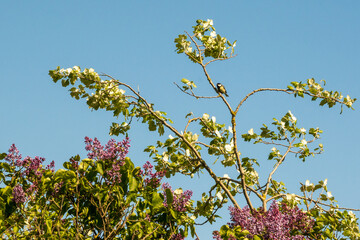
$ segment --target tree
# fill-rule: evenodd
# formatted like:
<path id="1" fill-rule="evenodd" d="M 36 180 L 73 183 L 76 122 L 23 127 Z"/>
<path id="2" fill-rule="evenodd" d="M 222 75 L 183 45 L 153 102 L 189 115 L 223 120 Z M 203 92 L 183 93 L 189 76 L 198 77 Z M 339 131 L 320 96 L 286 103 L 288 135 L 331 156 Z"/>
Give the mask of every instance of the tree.
<path id="1" fill-rule="evenodd" d="M 230 200 L 231 223 L 214 232 L 214 238 L 221 239 L 300 239 L 340 239 L 344 236 L 350 239 L 359 239 L 360 235 L 357 220 L 351 209 L 340 208 L 326 186 L 327 180 L 321 181 L 315 185 L 307 181 L 299 187 L 303 195 L 288 193 L 283 182 L 273 178 L 274 174 L 284 162 L 285 158 L 292 154 L 303 161 L 324 151 L 322 144 L 311 147 L 323 131 L 318 128 L 307 129 L 297 126 L 297 119 L 290 111 L 272 122 L 272 128 L 265 124 L 258 132 L 252 129 L 241 135 L 237 132 L 237 113 L 248 98 L 257 93 L 267 91 L 290 94 L 296 97 L 310 97 L 312 101 L 320 100 L 320 106 L 326 105 L 330 108 L 339 103 L 343 111 L 343 106 L 351 108 L 355 100 L 336 91 L 324 90 L 325 82 L 317 82 L 313 79 L 309 79 L 305 82 L 293 82 L 284 89 L 268 88 L 260 88 L 249 93 L 235 106 L 231 106 L 223 94 L 213 82 L 207 70 L 208 64 L 233 58 L 236 41 L 232 43 L 225 38 L 216 33 L 212 20 L 197 20 L 192 33 L 181 34 L 175 40 L 177 53 L 184 54 L 193 62 L 201 67 L 209 85 L 214 91 L 214 96 L 202 96 L 195 91 L 196 85 L 193 81 L 182 79 L 182 86 L 176 84 L 180 90 L 194 98 L 216 98 L 223 102 L 230 115 L 230 126 L 216 122 L 216 118 L 205 113 L 201 116 L 195 116 L 191 113 L 187 114 L 188 121 L 183 132 L 175 128 L 165 112 L 155 110 L 154 104 L 147 101 L 141 94 L 128 84 L 120 81 L 107 74 L 98 74 L 93 68 L 85 68 L 82 72 L 79 66 L 65 69 L 59 67 L 49 73 L 55 83 L 60 81 L 63 87 L 71 86 L 70 95 L 77 99 L 85 98 L 88 106 L 93 110 L 103 109 L 113 112 L 114 117 L 123 116 L 124 122 L 114 122 L 110 128 L 110 135 L 126 134 L 131 127 L 133 118 L 138 119 L 148 125 L 149 131 L 157 131 L 161 136 L 167 131 L 174 135 L 163 142 L 159 141 L 145 149 L 156 163 L 155 169 L 159 172 L 164 173 L 167 178 L 179 173 L 192 178 L 196 175 L 208 174 L 213 180 L 212 186 L 202 194 L 202 199 L 198 200 L 194 209 L 186 209 L 196 218 L 201 216 L 206 218 L 206 222 L 213 223 L 217 217 L 216 212 Z M 240 138 L 247 142 L 259 143 L 274 146 L 269 154 L 268 159 L 274 161 L 273 171 L 266 177 L 266 182 L 260 183 L 256 168 L 260 166 L 259 161 L 250 157 L 242 156 L 237 144 Z M 235 167 L 239 174 L 236 179 L 216 175 L 209 160 L 214 157 L 224 167 Z M 166 203 L 173 198 L 170 189 L 163 196 Z M 250 193 L 262 203 L 259 207 L 254 206 Z M 248 205 L 242 209 L 238 203 L 243 197 Z M 179 236 L 181 238 L 187 236 L 185 229 Z M 277 230 L 270 224 L 278 221 Z M 195 133 L 189 129 L 199 129 L 200 133 Z M 176 220 L 182 217 L 172 215 Z M 194 237 L 195 232 L 193 229 L 190 234 Z M 191 221 L 190 229 L 194 228 Z M 184 225 L 181 219 L 179 225 Z M 303 208 L 304 212 L 299 207 Z"/>

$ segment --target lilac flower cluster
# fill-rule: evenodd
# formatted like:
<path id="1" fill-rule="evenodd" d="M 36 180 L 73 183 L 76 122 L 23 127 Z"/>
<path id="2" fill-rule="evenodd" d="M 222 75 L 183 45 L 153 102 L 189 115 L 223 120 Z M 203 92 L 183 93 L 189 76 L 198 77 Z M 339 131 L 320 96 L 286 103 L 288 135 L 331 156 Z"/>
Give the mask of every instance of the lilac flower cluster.
<path id="1" fill-rule="evenodd" d="M 19 150 L 16 148 L 15 144 L 12 144 L 5 159 L 6 161 L 10 162 L 10 165 L 16 167 L 23 168 L 22 176 L 29 176 L 33 172 L 36 176 L 41 177 L 44 172 L 44 169 L 42 168 L 42 164 L 45 160 L 45 158 L 40 157 L 36 156 L 35 158 L 32 158 L 28 156 L 23 159 L 21 154 L 19 154 Z M 54 171 L 54 161 L 53 161 L 45 168 Z"/>
<path id="2" fill-rule="evenodd" d="M 127 154 L 129 150 L 130 144 L 129 138 L 124 139 L 122 142 L 117 142 L 113 139 L 110 139 L 106 145 L 102 146 L 100 142 L 97 138 L 92 139 L 88 137 L 85 137 L 85 141 L 86 145 L 85 149 L 90 152 L 86 155 L 91 159 L 100 160 L 100 159 L 104 160 L 108 160 L 112 165 L 111 169 L 106 172 L 109 181 L 107 182 L 108 184 L 113 183 L 121 183 L 121 177 L 120 168 L 124 165 L 124 161 Z"/>
<path id="3" fill-rule="evenodd" d="M 193 193 L 191 190 L 187 190 L 178 194 L 174 190 L 173 192 L 171 187 L 168 183 L 164 183 L 162 187 L 163 187 L 164 191 L 164 203 L 163 203 L 165 207 L 168 207 L 166 195 L 165 189 L 169 189 L 172 191 L 173 195 L 173 201 L 172 205 L 174 209 L 180 212 L 184 212 L 187 210 L 186 207 L 190 202 L 191 197 Z"/>
<path id="4" fill-rule="evenodd" d="M 25 193 L 23 189 L 20 185 L 16 185 L 13 189 L 12 196 L 13 196 L 13 200 L 16 204 L 23 203 L 26 201 L 26 197 Z"/>
<path id="5" fill-rule="evenodd" d="M 4 159 L 9 162 L 11 167 L 15 168 L 20 174 L 20 176 L 24 178 L 31 183 L 29 188 L 25 192 L 21 185 L 16 185 L 13 190 L 13 200 L 17 203 L 21 203 L 25 202 L 26 198 L 26 192 L 30 195 L 34 192 L 39 188 L 37 187 L 40 182 L 42 176 L 47 169 L 53 171 L 54 171 L 55 162 L 53 161 L 44 169 L 42 165 L 46 158 L 38 157 L 32 158 L 28 156 L 23 159 L 19 151 L 13 143 L 8 151 L 8 155 Z"/>
<path id="6" fill-rule="evenodd" d="M 53 195 L 57 194 L 60 190 L 64 183 L 63 181 L 60 182 L 55 184 L 54 186 L 54 190 Z"/>
<path id="7" fill-rule="evenodd" d="M 152 188 L 156 188 L 160 186 L 160 183 L 162 179 L 165 175 L 165 171 L 160 171 L 153 173 L 153 167 L 152 165 L 148 160 L 143 166 L 144 171 L 142 171 L 141 169 L 140 174 L 145 177 L 144 182 L 145 182 L 145 186 L 148 186 Z"/>
<path id="8" fill-rule="evenodd" d="M 130 146 L 130 142 L 128 137 L 121 142 L 117 142 L 113 139 L 110 139 L 106 145 L 102 146 L 100 142 L 97 138 L 92 139 L 88 137 L 85 137 L 85 141 L 86 145 L 85 150 L 89 151 L 88 156 L 91 160 L 92 159 L 114 160 L 115 159 L 124 160 L 126 155 L 128 154 L 128 150 Z"/>
<path id="9" fill-rule="evenodd" d="M 264 239 L 290 240 L 296 240 L 311 239 L 305 236 L 311 231 L 315 221 L 304 212 L 296 206 L 292 208 L 283 203 L 280 206 L 274 201 L 271 205 L 268 211 L 264 212 L 262 208 L 251 213 L 249 208 L 247 206 L 242 209 L 235 208 L 230 206 L 229 208 L 232 222 L 228 224 L 230 227 L 241 226 L 241 228 L 250 232 L 248 238 L 253 239 L 251 238 L 255 235 L 263 236 Z M 292 235 L 294 233 L 297 235 Z"/>

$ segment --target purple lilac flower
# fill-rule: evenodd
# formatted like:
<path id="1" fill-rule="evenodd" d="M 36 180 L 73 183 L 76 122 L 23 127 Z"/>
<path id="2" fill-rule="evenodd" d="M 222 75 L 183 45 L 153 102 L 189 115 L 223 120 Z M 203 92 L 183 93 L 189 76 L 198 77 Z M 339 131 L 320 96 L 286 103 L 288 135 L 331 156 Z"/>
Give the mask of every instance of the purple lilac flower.
<path id="1" fill-rule="evenodd" d="M 50 161 L 52 162 L 48 165 L 47 165 L 46 169 L 48 169 L 52 171 L 53 172 L 54 172 L 55 164 L 55 162 L 54 161 Z"/>
<path id="2" fill-rule="evenodd" d="M 19 154 L 19 150 L 16 148 L 15 144 L 12 144 L 5 159 L 5 160 L 9 162 L 12 167 L 17 167 L 19 172 L 22 177 L 27 179 L 31 183 L 30 187 L 26 191 L 29 195 L 30 194 L 38 190 L 37 186 L 39 183 L 46 169 L 51 169 L 53 172 L 54 165 L 54 161 L 51 162 L 45 170 L 43 167 L 43 163 L 45 160 L 45 158 L 39 157 L 32 158 L 28 156 L 23 159 L 22 158 L 21 154 Z M 14 196 L 15 201 L 21 201 L 21 191 L 24 191 L 22 188 L 17 187 L 14 191 L 15 197 Z"/>
<path id="3" fill-rule="evenodd" d="M 171 236 L 171 240 L 182 240 L 185 238 L 179 233 L 177 234 L 175 234 Z"/>
<path id="4" fill-rule="evenodd" d="M 12 196 L 13 196 L 13 200 L 16 204 L 23 203 L 26 201 L 26 197 L 25 193 L 23 189 L 20 185 L 16 185 L 13 189 Z"/>
<path id="5" fill-rule="evenodd" d="M 144 171 L 140 171 L 141 175 L 145 177 L 144 182 L 145 182 L 145 186 L 148 186 L 152 188 L 156 188 L 160 186 L 160 183 L 162 179 L 165 175 L 165 171 L 161 171 L 153 173 L 153 167 L 152 165 L 148 160 L 143 166 Z"/>
<path id="6" fill-rule="evenodd" d="M 107 172 L 108 177 L 110 178 L 110 182 L 115 183 L 120 183 L 121 181 L 121 176 L 122 176 L 120 172 L 120 167 L 124 165 L 124 162 L 119 160 L 114 163 L 113 163 L 112 167 L 113 168 L 108 171 Z"/>
<path id="7" fill-rule="evenodd" d="M 78 169 L 78 165 L 79 165 L 77 160 L 73 157 L 72 158 L 71 156 L 70 161 L 72 168 L 74 168 L 76 171 Z"/>
<path id="8" fill-rule="evenodd" d="M 304 235 L 310 231 L 315 221 L 309 217 L 302 210 L 297 207 L 291 208 L 284 203 L 280 206 L 274 201 L 266 213 L 261 207 L 259 210 L 254 210 L 252 214 L 247 206 L 242 209 L 240 209 L 233 207 L 229 207 L 232 222 L 228 224 L 230 227 L 241 226 L 241 228 L 250 232 L 248 237 L 251 238 L 255 235 L 263 236 L 266 239 L 289 240 L 304 239 Z M 300 235 L 291 236 L 292 231 L 298 232 Z M 309 239 L 306 236 L 305 239 Z"/>
<path id="9" fill-rule="evenodd" d="M 186 191 L 179 194 L 175 194 L 174 191 L 172 191 L 171 187 L 168 183 L 164 183 L 162 187 L 163 187 L 164 191 L 164 203 L 163 203 L 165 207 L 168 207 L 166 195 L 165 191 L 166 189 L 170 189 L 171 190 L 173 194 L 173 200 L 172 205 L 174 209 L 180 212 L 184 212 L 187 210 L 186 207 L 189 203 L 192 195 L 194 193 L 190 190 L 186 190 Z"/>
<path id="10" fill-rule="evenodd" d="M 63 185 L 64 182 L 62 181 L 60 182 L 55 184 L 54 186 L 54 190 L 53 195 L 57 194 L 60 190 Z"/>
<path id="11" fill-rule="evenodd" d="M 128 154 L 128 150 L 130 146 L 130 142 L 128 137 L 127 137 L 121 142 L 117 142 L 113 139 L 110 139 L 106 145 L 102 146 L 100 142 L 97 138 L 92 139 L 88 137 L 85 137 L 85 141 L 86 145 L 85 150 L 89 151 L 88 156 L 91 159 L 97 159 L 110 160 L 117 159 L 124 160 L 126 155 Z"/>
<path id="12" fill-rule="evenodd" d="M 97 138 L 92 139 L 88 137 L 85 137 L 85 141 L 86 145 L 85 150 L 89 151 L 88 156 L 89 158 L 97 160 L 106 160 L 110 161 L 112 168 L 106 172 L 108 179 L 107 184 L 121 183 L 121 175 L 120 170 L 124 163 L 125 158 L 128 153 L 130 145 L 129 138 L 125 138 L 122 142 L 117 142 L 113 139 L 110 139 L 106 145 L 102 146 L 100 142 Z"/>
<path id="13" fill-rule="evenodd" d="M 20 153 L 19 155 L 19 151 L 16 147 L 15 144 L 12 144 L 9 150 L 8 149 L 8 153 L 6 157 L 5 156 L 5 160 L 13 164 L 13 166 L 14 164 L 15 166 L 18 161 L 21 161 L 22 157 Z"/>

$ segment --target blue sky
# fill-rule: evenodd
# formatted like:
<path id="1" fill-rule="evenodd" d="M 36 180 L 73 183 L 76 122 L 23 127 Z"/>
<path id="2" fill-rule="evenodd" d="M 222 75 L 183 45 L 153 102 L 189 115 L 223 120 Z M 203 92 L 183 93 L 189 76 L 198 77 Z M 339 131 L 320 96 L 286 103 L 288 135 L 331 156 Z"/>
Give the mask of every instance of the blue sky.
<path id="1" fill-rule="evenodd" d="M 70 157 L 77 154 L 86 155 L 83 140 L 85 136 L 100 138 L 104 142 L 109 139 L 108 130 L 113 119 L 111 113 L 101 111 L 91 112 L 83 101 L 72 100 L 65 89 L 51 81 L 47 71 L 58 67 L 92 67 L 97 71 L 109 74 L 140 89 L 141 94 L 154 104 L 158 110 L 166 111 L 177 127 L 184 128 L 186 114 L 191 111 L 200 116 L 204 113 L 216 116 L 218 122 L 229 124 L 229 115 L 219 100 L 195 100 L 181 93 L 173 83 L 185 78 L 195 81 L 201 94 L 206 95 L 212 94 L 200 68 L 175 52 L 174 38 L 185 31 L 190 31 L 196 19 L 213 19 L 217 32 L 231 41 L 237 40 L 236 58 L 210 65 L 208 70 L 215 82 L 222 82 L 228 89 L 230 103 L 235 106 L 248 92 L 261 87 L 285 88 L 290 81 L 303 81 L 313 77 L 317 80 L 326 79 L 328 90 L 337 90 L 356 98 L 360 98 L 360 1 L 273 1 L 66 1 L 56 2 L 52 1 L 2 2 L 0 13 L 1 42 L 0 47 L 0 107 L 0 152 L 6 152 L 11 144 L 15 143 L 24 155 L 45 157 L 48 161 L 55 160 L 58 169 Z M 309 99 L 295 99 L 290 96 L 272 93 L 261 93 L 249 99 L 239 113 L 238 127 L 240 132 L 246 132 L 251 128 L 258 129 L 262 123 L 271 123 L 273 117 L 280 118 L 289 110 L 298 118 L 298 125 L 306 128 L 319 126 L 324 132 L 319 142 L 324 143 L 325 153 L 305 162 L 290 157 L 275 177 L 284 181 L 290 192 L 298 192 L 299 183 L 308 179 L 313 182 L 328 178 L 328 188 L 343 207 L 360 208 L 358 185 L 360 181 L 360 165 L 358 152 L 360 128 L 358 122 L 360 118 L 358 103 L 354 103 L 355 111 L 346 109 L 341 116 L 338 105 L 331 109 L 320 107 Z M 142 149 L 158 140 L 156 133 L 150 133 L 139 123 L 134 123 L 130 136 L 132 145 L 130 156 L 137 165 L 141 165 L 149 159 Z M 243 156 L 257 157 L 268 172 L 270 166 L 265 157 L 270 147 L 239 143 Z M 207 178 L 193 180 L 179 177 L 169 180 L 172 185 L 194 190 L 196 196 L 209 184 Z M 209 240 L 211 231 L 228 221 L 228 214 L 226 210 L 222 212 L 223 218 L 218 224 L 199 228 L 199 236 Z M 220 175 L 231 170 L 214 169 Z"/>

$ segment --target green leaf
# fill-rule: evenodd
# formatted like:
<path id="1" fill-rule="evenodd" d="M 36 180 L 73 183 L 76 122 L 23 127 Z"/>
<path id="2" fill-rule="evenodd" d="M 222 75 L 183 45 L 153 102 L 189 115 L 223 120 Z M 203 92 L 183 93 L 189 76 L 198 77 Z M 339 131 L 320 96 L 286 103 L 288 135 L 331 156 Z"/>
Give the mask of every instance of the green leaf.
<path id="1" fill-rule="evenodd" d="M 4 159 L 7 155 L 6 153 L 1 153 L 0 156 L 0 160 Z"/>
<path id="2" fill-rule="evenodd" d="M 154 209 L 158 209 L 162 207 L 163 207 L 163 199 L 159 193 L 155 192 L 154 192 L 152 196 L 152 205 Z"/>
<path id="3" fill-rule="evenodd" d="M 96 168 L 98 172 L 102 175 L 104 175 L 104 169 L 103 162 L 99 161 L 96 163 Z"/>
<path id="4" fill-rule="evenodd" d="M 182 81 L 185 85 L 186 84 L 190 82 L 188 79 L 184 78 L 182 78 L 181 83 Z"/>
<path id="5" fill-rule="evenodd" d="M 89 163 L 85 161 L 82 161 L 79 165 L 79 170 L 83 170 L 86 171 L 89 165 Z"/>
<path id="6" fill-rule="evenodd" d="M 168 188 L 165 190 L 167 201 L 168 206 L 171 206 L 173 202 L 173 195 L 172 191 Z"/>
<path id="7" fill-rule="evenodd" d="M 156 129 L 156 125 L 154 121 L 151 120 L 148 122 L 149 126 L 149 130 L 151 131 L 155 131 Z"/>
<path id="8" fill-rule="evenodd" d="M 129 191 L 136 191 L 139 185 L 139 183 L 136 178 L 131 175 L 133 174 L 129 174 Z"/>

